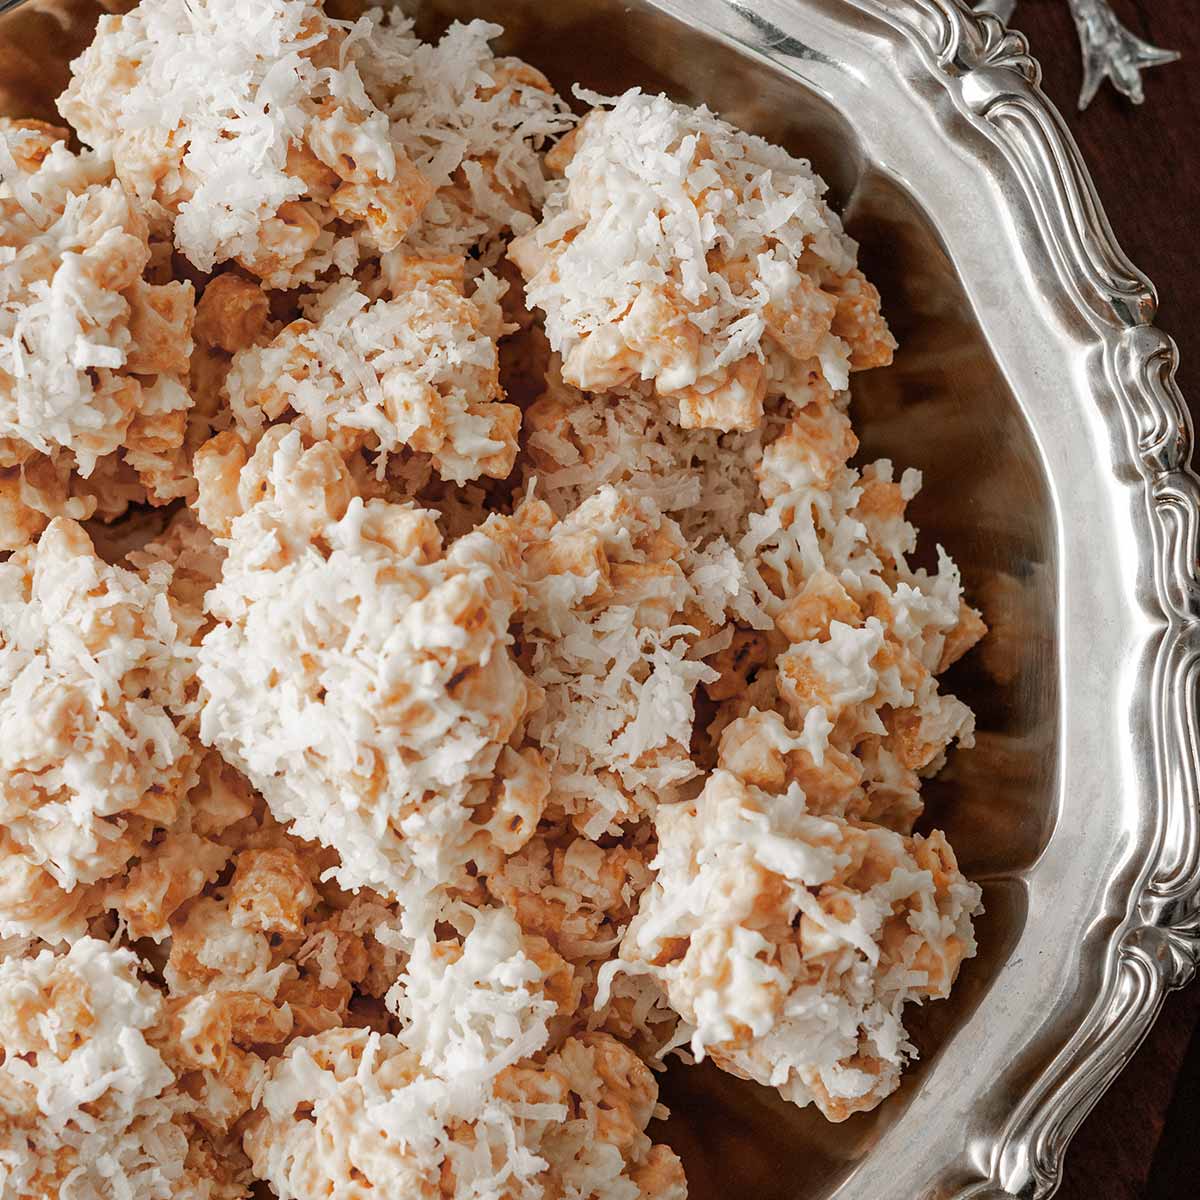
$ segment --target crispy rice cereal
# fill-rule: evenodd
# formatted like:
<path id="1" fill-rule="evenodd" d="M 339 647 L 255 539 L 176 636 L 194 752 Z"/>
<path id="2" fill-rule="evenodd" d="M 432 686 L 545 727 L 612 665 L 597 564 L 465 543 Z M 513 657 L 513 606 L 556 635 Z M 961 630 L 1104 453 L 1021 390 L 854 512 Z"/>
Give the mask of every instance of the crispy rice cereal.
<path id="1" fill-rule="evenodd" d="M 176 246 L 202 271 L 231 258 L 275 288 L 311 281 L 328 268 L 353 266 L 361 246 L 380 251 L 393 249 L 416 220 L 433 189 L 390 136 L 388 121 L 367 96 L 355 62 L 371 23 L 352 24 L 327 18 L 319 5 L 301 0 L 262 0 L 249 10 L 241 0 L 146 0 L 128 15 L 101 17 L 96 40 L 73 65 L 73 81 L 58 103 L 60 111 L 87 145 L 112 156 L 119 179 L 160 219 L 171 221 Z"/>
<path id="2" fill-rule="evenodd" d="M 593 110 L 578 121 L 535 66 L 494 52 L 501 27 L 472 20 L 425 44 L 398 12 L 301 0 L 149 0 L 101 21 L 58 106 L 73 128 L 0 120 L 0 1195 L 15 1200 L 410 1200 L 686 1200 L 683 1164 L 648 1125 L 662 1111 L 653 1073 L 675 1049 L 840 1121 L 882 1102 L 913 1055 L 906 1006 L 946 997 L 974 947 L 980 897 L 940 832 L 916 833 L 924 782 L 974 736 L 974 716 L 942 677 L 986 632 L 946 551 L 916 558 L 918 472 L 858 461 L 848 393 L 853 372 L 887 364 L 896 344 L 810 164 L 666 96 L 574 94 Z"/>
<path id="3" fill-rule="evenodd" d="M 371 301 L 350 280 L 326 290 L 313 317 L 288 324 L 269 344 L 237 353 L 225 382 L 235 423 L 247 436 L 256 437 L 267 422 L 283 419 L 309 437 L 331 443 L 348 456 L 365 448 L 375 453 L 380 476 L 385 472 L 389 456 L 405 448 L 429 455 L 441 478 L 461 484 L 484 475 L 504 479 L 511 471 L 516 457 L 520 410 L 502 402 L 495 337 L 505 328 L 495 296 L 497 280 L 486 275 L 470 298 L 464 295 L 464 263 L 449 258 L 425 261 L 392 259 L 385 275 L 394 298 Z"/>
<path id="4" fill-rule="evenodd" d="M 0 500 L 7 516 L 0 544 L 14 550 L 37 535 L 53 515 L 82 519 L 107 506 L 94 492 L 113 471 L 118 450 L 141 487 L 130 498 L 166 503 L 187 493 L 190 480 L 169 466 L 183 441 L 191 399 L 182 381 L 192 349 L 193 290 L 189 281 L 153 283 L 144 278 L 151 256 L 147 218 L 102 155 L 70 153 L 64 142 L 69 132 L 39 123 L 4 121 L 0 123 L 0 314 Z"/>
<path id="5" fill-rule="evenodd" d="M 299 432 L 276 426 L 264 436 L 248 465 L 240 442 L 225 434 L 198 457 L 201 515 L 215 531 L 229 533 L 223 579 L 207 600 L 217 622 L 200 647 L 199 677 L 206 692 L 201 735 L 253 781 L 279 818 L 339 851 L 338 877 L 347 887 L 371 886 L 414 904 L 469 861 L 472 813 L 509 774 L 524 771 L 521 755 L 503 752 L 540 696 L 511 655 L 508 625 L 517 601 L 516 556 L 499 518 L 443 549 L 434 514 L 414 507 L 360 498 L 336 449 L 325 441 L 305 450 Z M 245 704 L 246 691 L 260 695 L 262 703 Z"/>
<path id="6" fill-rule="evenodd" d="M 750 429 L 760 423 L 765 395 L 787 395 L 815 368 L 836 389 L 847 387 L 849 371 L 889 363 L 895 343 L 879 313 L 879 295 L 855 267 L 856 246 L 821 197 L 825 187 L 804 161 L 724 123 L 703 108 L 693 109 L 633 90 L 595 111 L 549 155 L 565 178 L 548 196 L 540 226 L 515 240 L 509 251 L 527 279 L 529 300 L 544 310 L 551 346 L 562 354 L 564 379 L 588 390 L 610 390 L 638 379 L 651 381 L 685 428 Z"/>
<path id="7" fill-rule="evenodd" d="M 165 590 L 171 569 L 161 566 L 143 579 L 130 570 L 101 562 L 85 532 L 74 522 L 56 518 L 37 542 L 0 565 L 0 723 L 5 731 L 0 751 L 0 812 L 7 869 L 0 898 L 0 933 L 43 937 L 50 941 L 81 932 L 79 905 L 88 903 L 88 886 L 117 875 L 156 829 L 171 824 L 194 777 L 194 754 L 186 729 L 190 716 L 189 680 L 194 675 L 194 651 Z"/>

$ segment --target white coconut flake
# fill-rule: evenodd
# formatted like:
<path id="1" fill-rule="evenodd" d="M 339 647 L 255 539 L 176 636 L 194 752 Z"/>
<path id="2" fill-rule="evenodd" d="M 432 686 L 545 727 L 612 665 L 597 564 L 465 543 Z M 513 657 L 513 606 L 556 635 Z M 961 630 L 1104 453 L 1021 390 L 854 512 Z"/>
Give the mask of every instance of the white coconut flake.
<path id="1" fill-rule="evenodd" d="M 502 27 L 482 20 L 453 24 L 436 45 L 420 43 L 411 36 L 411 22 L 378 13 L 361 68 L 369 93 L 391 120 L 393 138 L 436 190 L 417 225 L 407 235 L 403 252 L 431 256 L 476 252 L 481 263 L 493 266 L 504 249 L 503 236 L 532 229 L 547 191 L 541 153 L 551 139 L 574 125 L 574 118 L 540 71 L 516 58 L 495 56 L 488 43 L 502 34 Z"/>
<path id="2" fill-rule="evenodd" d="M 847 387 L 849 369 L 888 363 L 895 344 L 878 313 L 878 296 L 855 268 L 856 246 L 822 198 L 825 187 L 806 162 L 727 124 L 702 107 L 693 109 L 634 89 L 594 110 L 555 153 L 564 164 L 564 179 L 549 192 L 538 228 L 515 239 L 509 253 L 527 280 L 527 298 L 544 313 L 551 347 L 562 354 L 565 380 L 590 391 L 648 381 L 688 428 L 753 429 L 761 422 L 767 395 L 794 396 L 816 373 L 837 391 Z"/>
<path id="3" fill-rule="evenodd" d="M 310 0 L 265 0 L 248 8 L 241 0 L 146 0 L 128 15 L 101 17 L 94 43 L 72 64 L 73 80 L 58 105 L 85 143 L 112 156 L 120 179 L 173 226 L 176 245 L 202 271 L 232 258 L 276 287 L 311 281 L 338 259 L 336 221 L 351 225 L 367 247 L 385 251 L 399 243 L 430 195 L 430 186 L 391 140 L 388 120 L 369 100 L 356 65 L 370 23 L 334 21 Z"/>
<path id="4" fill-rule="evenodd" d="M 0 1041 L 7 1055 L 0 1065 L 0 1090 L 5 1102 L 5 1137 L 0 1140 L 0 1194 L 17 1198 L 53 1195 L 67 1197 L 111 1195 L 136 1200 L 172 1200 L 184 1175 L 188 1138 L 175 1119 L 185 1099 L 173 1090 L 175 1078 L 146 1036 L 161 1012 L 161 997 L 138 979 L 135 955 L 92 938 L 83 938 L 61 957 L 50 951 L 0 962 Z"/>
<path id="5" fill-rule="evenodd" d="M 533 691 L 510 654 L 508 623 L 517 598 L 501 527 L 480 529 L 443 549 L 433 513 L 356 497 L 337 452 L 323 443 L 305 452 L 298 432 L 279 427 L 261 441 L 252 466 L 261 482 L 260 498 L 232 523 L 223 578 L 207 599 L 217 623 L 203 638 L 198 672 L 204 693 L 201 734 L 251 779 L 280 821 L 292 823 L 297 835 L 330 845 L 341 855 L 338 877 L 346 887 L 369 886 L 418 906 L 424 896 L 453 877 L 468 858 L 471 810 L 485 799 L 502 747 L 525 716 Z"/>

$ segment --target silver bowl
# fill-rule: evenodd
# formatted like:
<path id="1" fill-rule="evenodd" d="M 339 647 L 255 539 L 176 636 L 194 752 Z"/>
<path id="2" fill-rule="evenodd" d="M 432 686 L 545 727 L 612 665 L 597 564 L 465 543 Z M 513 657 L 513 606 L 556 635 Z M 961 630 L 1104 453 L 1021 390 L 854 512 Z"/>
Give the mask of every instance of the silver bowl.
<path id="1" fill-rule="evenodd" d="M 1200 826 L 1196 678 L 1200 661 L 1199 484 L 1189 467 L 1191 424 L 1173 382 L 1176 348 L 1153 324 L 1155 293 L 1117 248 L 1076 147 L 1041 90 L 1022 38 L 948 0 L 482 0 L 427 0 L 418 7 L 431 32 L 453 17 L 486 16 L 508 26 L 507 48 L 538 63 L 565 90 L 574 80 L 610 94 L 635 84 L 699 103 L 810 158 L 830 184 L 902 345 L 893 368 L 856 376 L 855 409 L 864 452 L 922 468 L 926 483 L 915 512 L 927 542 L 947 545 L 994 632 L 957 670 L 953 685 L 979 712 L 980 739 L 929 788 L 930 819 L 947 830 L 965 868 L 985 889 L 980 956 L 966 966 L 953 999 L 918 1012 L 915 1033 L 924 1055 L 899 1092 L 875 1113 L 835 1126 L 709 1068 L 672 1070 L 663 1087 L 674 1114 L 665 1133 L 684 1154 L 694 1200 L 745 1195 L 761 1200 L 898 1200 L 1050 1196 L 1071 1134 L 1147 1033 L 1167 991 L 1188 981 L 1200 956 Z M 0 109 L 51 116 L 53 99 L 100 6 L 80 0 L 33 0 L 0 20 Z"/>

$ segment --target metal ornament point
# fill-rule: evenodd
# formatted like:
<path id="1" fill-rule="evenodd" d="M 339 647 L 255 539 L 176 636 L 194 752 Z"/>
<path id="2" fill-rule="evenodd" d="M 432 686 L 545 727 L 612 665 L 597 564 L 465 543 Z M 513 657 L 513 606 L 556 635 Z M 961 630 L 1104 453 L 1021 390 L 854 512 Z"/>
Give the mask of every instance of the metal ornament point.
<path id="1" fill-rule="evenodd" d="M 1177 52 L 1156 47 L 1136 36 L 1119 21 L 1107 0 L 1068 0 L 1080 39 L 1084 74 L 1079 103 L 1080 111 L 1087 108 L 1105 77 L 1109 78 L 1116 89 L 1138 105 L 1144 101 L 1144 93 L 1140 72 L 1150 67 L 1175 61 L 1181 56 Z"/>

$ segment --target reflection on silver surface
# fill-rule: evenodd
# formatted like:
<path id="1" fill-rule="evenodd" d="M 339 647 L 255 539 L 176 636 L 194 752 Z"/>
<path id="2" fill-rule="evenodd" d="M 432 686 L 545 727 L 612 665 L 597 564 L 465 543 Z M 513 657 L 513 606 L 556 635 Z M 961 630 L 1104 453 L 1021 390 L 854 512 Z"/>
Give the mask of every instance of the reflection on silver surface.
<path id="1" fill-rule="evenodd" d="M 708 104 L 730 119 L 809 157 L 830 182 L 902 345 L 893 368 L 856 376 L 855 409 L 864 452 L 922 468 L 926 485 L 915 512 L 928 541 L 947 545 L 994 630 L 989 646 L 958 665 L 952 687 L 978 710 L 980 741 L 929 788 L 931 819 L 946 829 L 986 897 L 979 958 L 968 964 L 953 999 L 921 1012 L 915 1033 L 924 1055 L 899 1092 L 877 1111 L 836 1126 L 709 1068 L 673 1070 L 665 1085 L 670 1137 L 686 1156 L 695 1200 L 744 1195 L 766 1200 L 1046 1197 L 1056 1186 L 1065 1142 L 1157 1015 L 1165 991 L 1190 978 L 1200 947 L 1200 863 L 1195 686 L 1200 660 L 1200 583 L 1197 579 L 1198 483 L 1188 468 L 1191 426 L 1172 382 L 1175 348 L 1153 325 L 1154 293 L 1116 248 L 1073 144 L 1041 94 L 1022 38 L 948 0 L 467 0 L 424 0 L 419 13 L 432 30 L 455 16 L 487 16 L 509 27 L 506 49 L 534 60 L 562 88 L 574 81 L 610 93 L 635 84 Z M 32 0 L 0 21 L 0 108 L 45 116 L 99 6 L 82 0 Z"/>
<path id="2" fill-rule="evenodd" d="M 1016 7 L 1016 0 L 978 0 L 973 6 L 976 12 L 990 14 L 1007 24 L 1011 19 Z"/>

